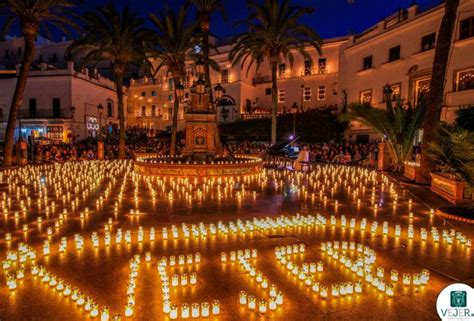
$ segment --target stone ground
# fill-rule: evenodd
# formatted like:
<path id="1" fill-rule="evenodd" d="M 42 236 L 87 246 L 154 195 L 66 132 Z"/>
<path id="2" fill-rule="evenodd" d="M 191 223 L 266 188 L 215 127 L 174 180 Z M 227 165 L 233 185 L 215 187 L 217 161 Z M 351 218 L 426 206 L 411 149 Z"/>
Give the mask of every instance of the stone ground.
<path id="1" fill-rule="evenodd" d="M 0 259 L 20 242 L 26 242 L 37 251 L 37 263 L 94 299 L 100 306 L 108 306 L 112 314 L 123 314 L 129 273 L 129 259 L 136 254 L 141 254 L 142 259 L 137 280 L 135 311 L 131 320 L 170 320 L 162 311 L 161 283 L 157 271 L 157 261 L 160 257 L 200 252 L 203 260 L 195 270 L 198 274 L 198 283 L 193 287 L 171 289 L 171 300 L 178 303 L 220 300 L 221 314 L 209 320 L 438 320 L 435 306 L 438 293 L 449 284 L 460 282 L 474 286 L 474 260 L 472 249 L 459 243 L 433 242 L 430 233 L 427 241 L 420 240 L 420 228 L 444 230 L 453 229 L 474 240 L 474 226 L 430 215 L 430 207 L 436 205 L 432 194 L 412 187 L 406 188 L 395 183 L 390 191 L 391 180 L 375 173 L 375 183 L 364 182 L 367 172 L 358 170 L 350 177 L 340 172 L 320 176 L 269 171 L 263 176 L 247 180 L 243 191 L 241 183 L 229 183 L 226 190 L 221 188 L 220 198 L 215 185 L 181 193 L 169 182 L 164 187 L 157 182 L 134 177 L 131 163 L 94 163 L 94 165 L 60 165 L 13 172 L 3 172 L 0 180 Z M 360 242 L 376 250 L 377 266 L 385 267 L 386 281 L 391 270 L 396 268 L 401 273 L 419 273 L 423 268 L 431 271 L 429 284 L 421 287 L 396 285 L 394 298 L 390 298 L 365 284 L 363 294 L 336 298 L 322 299 L 300 284 L 296 278 L 277 265 L 274 253 L 274 247 L 304 242 L 307 248 L 305 255 L 298 258 L 298 262 L 324 261 L 324 272 L 316 278 L 326 285 L 358 280 L 320 251 L 321 241 L 342 240 Z M 31 275 L 27 266 L 25 278 L 19 281 L 17 290 L 9 291 L 5 284 L 7 272 L 0 276 L 0 320 L 81 320 L 89 318 L 84 310 Z M 259 231 L 204 238 L 194 237 L 172 240 L 170 225 L 212 223 L 270 217 L 291 216 L 297 213 L 308 215 L 321 214 L 327 218 L 327 225 Z M 257 247 L 259 254 L 255 265 L 284 295 L 284 304 L 275 312 L 259 314 L 239 305 L 238 298 L 241 289 L 256 296 L 265 296 L 264 291 L 234 264 L 221 264 L 219 253 Z M 341 228 L 342 214 L 348 221 L 355 217 L 358 227 L 362 218 L 367 220 L 366 232 Z M 119 228 L 132 231 L 132 244 L 116 245 L 114 235 Z M 112 245 L 104 246 L 104 226 L 111 219 Z M 53 227 L 50 238 L 51 254 L 44 257 L 42 243 L 48 238 L 47 227 Z M 84 235 L 85 247 L 81 252 L 75 251 L 74 234 Z M 67 251 L 61 255 L 57 249 L 62 236 L 68 239 Z M 91 243 L 91 234 L 98 231 L 100 245 L 96 250 Z M 145 242 L 136 241 L 139 225 L 145 229 Z M 413 224 L 416 236 L 411 241 L 407 236 L 407 226 Z M 147 241 L 150 227 L 156 228 L 156 242 Z M 396 223 L 402 226 L 402 237 L 393 237 Z M 162 227 L 168 227 L 170 240 L 162 240 Z M 385 220 L 389 226 L 389 236 L 382 235 L 382 224 Z M 67 213 L 58 229 L 54 227 L 64 209 Z M 353 198 L 354 189 L 366 185 L 366 190 Z M 378 221 L 377 233 L 369 233 L 372 221 Z M 329 225 L 331 214 L 338 220 L 335 228 Z M 143 262 L 147 251 L 153 256 L 150 263 Z M 314 194 L 315 198 L 305 197 L 304 189 Z M 6 233 L 11 233 L 12 241 L 5 242 Z M 398 196 L 397 207 L 393 206 L 395 192 Z M 28 233 L 22 232 L 23 224 L 28 224 Z M 43 216 L 42 224 L 37 223 L 37 216 Z M 26 207 L 26 215 L 21 212 L 21 204 Z M 71 197 L 62 200 L 69 190 Z M 75 196 L 80 197 L 73 208 Z M 374 212 L 373 203 L 379 206 Z M 360 206 L 355 202 L 360 197 Z"/>

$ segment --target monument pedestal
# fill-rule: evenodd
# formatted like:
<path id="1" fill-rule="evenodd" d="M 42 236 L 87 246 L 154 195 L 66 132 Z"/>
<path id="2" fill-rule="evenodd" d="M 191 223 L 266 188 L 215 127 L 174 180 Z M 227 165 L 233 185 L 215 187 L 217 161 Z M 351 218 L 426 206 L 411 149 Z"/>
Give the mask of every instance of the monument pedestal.
<path id="1" fill-rule="evenodd" d="M 215 139 L 217 130 L 216 117 L 214 112 L 207 112 L 195 113 L 191 112 L 186 114 L 186 125 L 185 129 L 186 133 L 186 156 L 191 156 L 195 159 L 200 159 L 205 160 L 215 155 L 216 147 Z"/>

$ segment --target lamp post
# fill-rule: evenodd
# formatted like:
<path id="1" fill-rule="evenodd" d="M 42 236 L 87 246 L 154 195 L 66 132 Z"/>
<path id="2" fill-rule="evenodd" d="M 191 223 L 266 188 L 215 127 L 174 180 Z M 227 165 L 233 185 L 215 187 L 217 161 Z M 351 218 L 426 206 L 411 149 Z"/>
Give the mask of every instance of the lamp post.
<path id="1" fill-rule="evenodd" d="M 291 110 L 293 114 L 293 137 L 297 136 L 296 135 L 296 115 L 298 108 L 297 103 L 296 105 L 296 101 L 291 108 Z"/>
<path id="2" fill-rule="evenodd" d="M 217 106 L 219 102 L 222 97 L 224 90 L 220 83 L 215 87 L 214 86 L 215 96 L 215 111 L 216 113 L 217 114 Z M 216 115 L 216 117 L 218 116 Z"/>
<path id="3" fill-rule="evenodd" d="M 104 158 L 104 144 L 102 140 L 101 129 L 101 120 L 104 108 L 100 103 L 97 107 L 97 109 L 99 117 L 98 139 L 98 158 L 99 160 L 103 160 Z"/>
<path id="4" fill-rule="evenodd" d="M 305 86 L 303 83 L 301 86 L 301 111 L 304 111 L 304 90 Z"/>
<path id="5" fill-rule="evenodd" d="M 74 128 L 74 118 L 76 110 L 77 109 L 73 106 L 71 106 L 70 110 L 71 126 L 71 135 L 73 143 L 75 141 Z"/>

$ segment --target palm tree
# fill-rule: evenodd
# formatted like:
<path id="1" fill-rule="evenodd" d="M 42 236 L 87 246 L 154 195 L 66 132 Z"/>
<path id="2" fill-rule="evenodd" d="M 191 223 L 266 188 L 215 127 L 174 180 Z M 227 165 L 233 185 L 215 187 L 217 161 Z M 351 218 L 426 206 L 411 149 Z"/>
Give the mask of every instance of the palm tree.
<path id="1" fill-rule="evenodd" d="M 149 33 L 143 26 L 144 20 L 126 6 L 120 11 L 111 3 L 96 10 L 85 14 L 84 19 L 86 24 L 84 37 L 74 42 L 68 50 L 73 55 L 84 53 L 84 63 L 93 62 L 97 64 L 105 61 L 111 63 L 116 89 L 118 103 L 119 125 L 119 150 L 118 157 L 123 160 L 126 157 L 125 152 L 125 115 L 123 99 L 124 95 L 123 89 L 125 73 L 128 66 L 133 64 L 138 65 L 142 65 L 148 63 L 146 55 L 146 43 Z"/>
<path id="2" fill-rule="evenodd" d="M 69 27 L 78 27 L 75 21 L 76 16 L 71 12 L 71 8 L 75 6 L 77 2 L 76 0 L 0 0 L 0 15 L 6 15 L 6 19 L 0 33 L 0 39 L 14 24 L 18 24 L 24 38 L 24 54 L 10 108 L 5 138 L 3 166 L 7 167 L 12 165 L 13 158 L 14 133 L 16 125 L 18 111 L 22 102 L 30 70 L 35 54 L 35 40 L 41 31 L 50 34 L 50 27 L 57 28 L 69 35 Z"/>
<path id="3" fill-rule="evenodd" d="M 224 18 L 226 17 L 222 0 L 190 0 L 197 10 L 197 19 L 199 22 L 199 35 L 202 40 L 202 55 L 204 64 L 204 68 L 206 85 L 209 89 L 209 102 L 212 104 L 214 100 L 213 95 L 210 73 L 211 64 L 209 56 L 210 50 L 209 38 L 210 34 L 210 28 L 212 16 L 215 12 L 219 11 Z M 218 154 L 221 154 L 222 150 L 222 146 L 218 129 L 218 126 L 217 128 L 215 140 Z"/>
<path id="4" fill-rule="evenodd" d="M 191 59 L 191 53 L 196 43 L 196 39 L 194 36 L 195 30 L 195 26 L 187 22 L 188 5 L 183 5 L 178 12 L 169 9 L 163 12 L 158 16 L 151 14 L 150 19 L 154 26 L 154 35 L 152 39 L 154 50 L 152 56 L 159 62 L 155 69 L 155 73 L 164 68 L 167 74 L 170 74 L 173 80 L 175 89 L 174 98 L 174 105 L 170 153 L 173 157 L 176 153 L 176 140 L 178 124 L 178 117 L 180 98 L 178 94 L 178 90 L 185 76 L 186 62 Z"/>
<path id="5" fill-rule="evenodd" d="M 429 172 L 432 166 L 432 162 L 427 153 L 429 143 L 437 140 L 438 130 L 440 122 L 441 110 L 443 102 L 447 68 L 457 16 L 457 11 L 459 4 L 459 0 L 445 0 L 445 12 L 440 25 L 434 56 L 433 66 L 429 92 L 427 98 L 427 110 L 423 126 L 424 130 L 420 169 L 422 177 L 429 183 Z"/>
<path id="6" fill-rule="evenodd" d="M 367 104 L 354 104 L 350 105 L 350 111 L 340 116 L 342 120 L 351 121 L 359 121 L 371 128 L 383 137 L 393 166 L 393 170 L 397 172 L 401 171 L 405 162 L 411 158 L 413 149 L 413 141 L 416 133 L 421 127 L 426 110 L 426 105 L 422 97 L 415 108 L 409 105 L 403 105 L 399 100 L 394 107 L 390 98 L 391 94 L 390 88 L 386 87 L 384 91 L 386 105 L 386 109 L 375 108 Z"/>
<path id="7" fill-rule="evenodd" d="M 234 65 L 240 62 L 242 68 L 247 61 L 248 63 L 247 73 L 255 63 L 257 71 L 264 61 L 268 61 L 271 69 L 272 83 L 272 118 L 271 143 L 276 144 L 277 126 L 277 109 L 278 105 L 277 94 L 277 72 L 278 64 L 283 60 L 288 61 L 291 67 L 293 66 L 295 51 L 306 60 L 313 62 L 311 57 L 306 50 L 308 45 L 316 49 L 320 55 L 322 41 L 320 36 L 308 26 L 301 23 L 300 20 L 304 15 L 312 13 L 313 9 L 291 5 L 291 0 L 264 0 L 263 3 L 248 1 L 251 12 L 246 21 L 248 31 L 237 36 L 234 40 L 235 44 L 229 55 Z"/>

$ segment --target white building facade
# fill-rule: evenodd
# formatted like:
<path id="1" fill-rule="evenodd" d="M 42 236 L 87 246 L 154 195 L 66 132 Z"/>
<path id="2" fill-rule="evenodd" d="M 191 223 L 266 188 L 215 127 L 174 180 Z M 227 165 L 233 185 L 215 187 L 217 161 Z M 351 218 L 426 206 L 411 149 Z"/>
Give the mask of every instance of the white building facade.
<path id="1" fill-rule="evenodd" d="M 97 135 L 99 127 L 111 126 L 118 123 L 117 97 L 114 83 L 108 79 L 102 77 L 98 74 L 89 74 L 88 70 L 76 71 L 73 63 L 69 62 L 66 69 L 50 69 L 43 63 L 44 69 L 30 72 L 22 103 L 18 113 L 17 129 L 15 134 L 18 138 L 21 132 L 22 138 L 32 137 L 36 139 L 43 138 L 55 142 L 62 142 L 67 143 Z M 3 137 L 11 101 L 17 80 L 16 73 L 8 77 L 4 76 L 0 81 L 0 107 L 2 119 L 1 139 Z M 103 106 L 103 112 L 100 116 L 97 108 L 99 104 Z"/>

